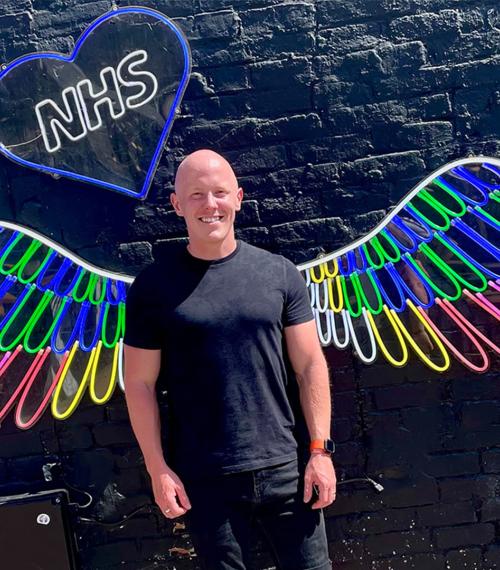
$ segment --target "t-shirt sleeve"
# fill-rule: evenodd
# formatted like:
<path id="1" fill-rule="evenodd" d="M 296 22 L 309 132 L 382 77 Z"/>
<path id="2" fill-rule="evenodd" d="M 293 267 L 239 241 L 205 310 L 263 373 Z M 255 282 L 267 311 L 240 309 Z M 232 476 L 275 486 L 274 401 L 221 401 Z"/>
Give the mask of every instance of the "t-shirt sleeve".
<path id="1" fill-rule="evenodd" d="M 127 293 L 126 302 L 126 313 L 124 343 L 133 347 L 147 349 L 160 349 L 162 345 L 162 336 L 161 331 L 157 317 L 159 311 L 157 305 L 159 301 L 158 297 L 154 293 L 154 282 L 152 282 L 152 271 L 148 268 L 134 280 L 134 281 Z"/>
<path id="2" fill-rule="evenodd" d="M 286 294 L 283 321 L 284 327 L 307 322 L 313 319 L 313 315 L 309 296 L 305 282 L 295 265 L 283 257 L 285 265 L 285 288 Z"/>

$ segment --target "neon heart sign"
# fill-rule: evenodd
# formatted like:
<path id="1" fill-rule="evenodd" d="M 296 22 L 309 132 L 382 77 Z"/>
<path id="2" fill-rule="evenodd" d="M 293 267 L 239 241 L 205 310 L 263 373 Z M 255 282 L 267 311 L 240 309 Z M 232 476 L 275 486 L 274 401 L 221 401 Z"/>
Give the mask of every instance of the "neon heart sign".
<path id="1" fill-rule="evenodd" d="M 115 10 L 102 16 L 92 23 L 78 40 L 71 56 L 54 53 L 36 53 L 20 57 L 5 67 L 0 74 L 0 152 L 17 163 L 48 173 L 94 184 L 139 198 L 146 196 L 151 184 L 164 146 L 189 79 L 191 62 L 189 46 L 181 31 L 163 14 L 149 8 L 129 7 Z"/>

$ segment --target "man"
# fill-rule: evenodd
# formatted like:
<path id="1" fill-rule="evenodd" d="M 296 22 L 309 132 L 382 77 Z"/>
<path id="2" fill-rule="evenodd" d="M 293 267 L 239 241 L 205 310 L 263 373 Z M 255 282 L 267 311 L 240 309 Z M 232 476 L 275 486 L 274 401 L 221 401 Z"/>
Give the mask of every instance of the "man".
<path id="1" fill-rule="evenodd" d="M 240 210 L 243 193 L 227 160 L 210 150 L 200 150 L 188 156 L 178 168 L 171 202 L 177 214 L 185 219 L 190 243 L 165 264 L 154 264 L 139 275 L 130 290 L 127 302 L 127 331 L 125 337 L 125 392 L 132 425 L 143 453 L 157 504 L 168 519 L 186 514 L 195 549 L 205 569 L 243 569 L 248 566 L 251 522 L 256 519 L 269 539 L 279 567 L 285 570 L 330 569 L 322 509 L 335 499 L 335 474 L 330 454 L 330 405 L 328 371 L 317 336 L 304 282 L 291 262 L 235 239 L 234 228 L 235 214 Z M 291 379 L 286 363 L 293 367 L 299 388 L 301 405 L 313 445 L 304 471 L 299 460 L 295 435 L 296 422 L 290 401 L 295 379 Z M 168 409 L 165 418 L 167 441 L 163 449 L 155 384 L 160 376 L 159 387 L 167 391 Z M 315 489 L 318 496 L 310 503 Z"/>

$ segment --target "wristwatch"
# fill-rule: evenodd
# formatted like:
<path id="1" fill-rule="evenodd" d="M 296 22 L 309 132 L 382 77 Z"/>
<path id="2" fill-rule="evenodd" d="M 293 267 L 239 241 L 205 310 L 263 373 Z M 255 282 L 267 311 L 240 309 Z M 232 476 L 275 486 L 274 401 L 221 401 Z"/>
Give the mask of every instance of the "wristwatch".
<path id="1" fill-rule="evenodd" d="M 331 439 L 327 439 L 323 440 L 317 439 L 311 441 L 310 446 L 310 452 L 313 452 L 315 450 L 320 450 L 326 453 L 333 454 L 335 451 L 335 442 Z"/>

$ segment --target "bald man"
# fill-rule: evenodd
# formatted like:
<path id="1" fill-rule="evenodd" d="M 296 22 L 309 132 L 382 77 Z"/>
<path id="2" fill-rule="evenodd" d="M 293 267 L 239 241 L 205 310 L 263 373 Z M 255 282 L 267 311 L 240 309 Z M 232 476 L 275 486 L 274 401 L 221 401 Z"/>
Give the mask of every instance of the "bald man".
<path id="1" fill-rule="evenodd" d="M 145 459 L 156 502 L 167 518 L 186 516 L 197 555 L 204 569 L 243 570 L 250 565 L 252 525 L 258 523 L 269 540 L 278 567 L 284 570 L 331 569 L 322 510 L 335 499 L 335 474 L 331 458 L 329 381 L 327 368 L 318 339 L 304 282 L 292 262 L 235 239 L 234 222 L 244 194 L 229 163 L 214 151 L 202 150 L 189 155 L 178 168 L 171 204 L 185 222 L 190 243 L 172 256 L 168 263 L 154 264 L 139 275 L 128 293 L 125 344 L 125 391 L 131 422 Z M 304 460 L 298 440 L 299 424 L 305 419 L 311 443 Z M 156 388 L 167 394 L 167 414 L 160 418 Z M 299 388 L 300 406 L 293 406 L 294 388 Z M 159 425 L 166 427 L 166 438 L 163 442 Z"/>

